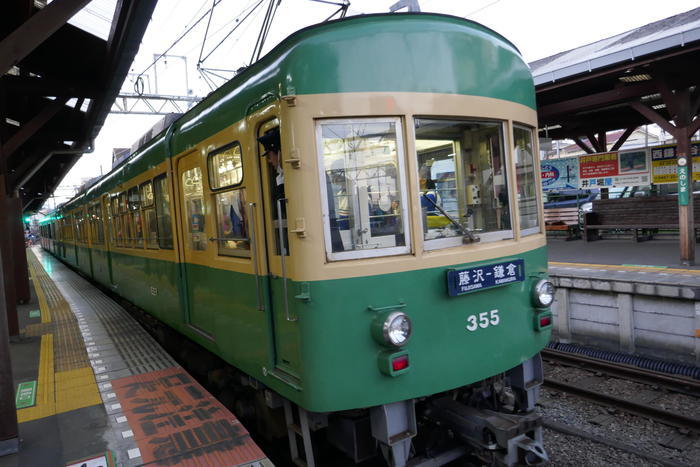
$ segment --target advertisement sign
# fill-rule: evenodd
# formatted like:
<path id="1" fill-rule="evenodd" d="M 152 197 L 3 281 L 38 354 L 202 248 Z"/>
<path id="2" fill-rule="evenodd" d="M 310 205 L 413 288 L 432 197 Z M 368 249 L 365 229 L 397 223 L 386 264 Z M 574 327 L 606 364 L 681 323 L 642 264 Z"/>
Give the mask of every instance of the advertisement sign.
<path id="1" fill-rule="evenodd" d="M 678 183 L 676 155 L 676 144 L 664 145 L 651 148 L 652 172 L 652 183 L 657 184 Z M 693 181 L 700 181 L 700 143 L 693 143 L 690 148 L 693 164 Z"/>
<path id="2" fill-rule="evenodd" d="M 577 189 L 579 184 L 578 174 L 579 170 L 578 157 L 570 157 L 568 158 L 545 160 L 541 161 L 541 171 L 542 185 L 544 190 Z"/>
<path id="3" fill-rule="evenodd" d="M 638 149 L 622 151 L 618 152 L 619 170 L 619 175 L 613 178 L 613 185 L 618 186 L 630 186 L 649 185 L 651 178 L 650 174 L 649 151 L 645 148 Z"/>
<path id="4" fill-rule="evenodd" d="M 617 153 L 613 152 L 609 153 L 604 153 L 579 156 L 579 175 L 581 188 L 604 187 L 613 186 L 613 178 L 619 174 L 619 166 Z"/>

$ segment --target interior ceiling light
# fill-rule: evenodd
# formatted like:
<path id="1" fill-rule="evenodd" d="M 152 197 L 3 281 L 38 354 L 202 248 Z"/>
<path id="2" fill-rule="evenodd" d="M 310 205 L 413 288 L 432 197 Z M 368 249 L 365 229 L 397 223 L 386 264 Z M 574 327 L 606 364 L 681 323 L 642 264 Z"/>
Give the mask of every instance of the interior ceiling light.
<path id="1" fill-rule="evenodd" d="M 654 93 L 656 94 L 645 95 L 647 96 L 642 96 L 641 99 L 642 101 L 646 101 L 660 99 L 661 97 L 662 96 L 658 93 Z"/>
<path id="2" fill-rule="evenodd" d="M 618 78 L 621 81 L 627 83 L 646 81 L 648 81 L 652 79 L 652 77 L 648 74 L 646 74 L 642 73 L 644 74 L 639 74 L 627 76 L 622 76 Z"/>
<path id="3" fill-rule="evenodd" d="M 655 110 L 657 110 L 661 109 L 666 108 L 666 104 L 657 104 L 659 105 L 654 105 L 651 107 Z"/>

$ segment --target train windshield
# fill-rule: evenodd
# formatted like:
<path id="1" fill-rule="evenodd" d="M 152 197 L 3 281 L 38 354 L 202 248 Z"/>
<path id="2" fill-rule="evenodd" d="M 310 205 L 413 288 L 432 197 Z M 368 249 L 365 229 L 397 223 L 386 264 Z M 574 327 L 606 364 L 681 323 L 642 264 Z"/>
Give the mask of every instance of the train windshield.
<path id="1" fill-rule="evenodd" d="M 418 196 L 421 208 L 425 249 L 434 249 L 460 245 L 465 242 L 499 240 L 513 237 L 508 190 L 507 168 L 505 160 L 503 122 L 478 121 L 455 119 L 415 118 L 416 147 L 420 186 Z"/>
<path id="2" fill-rule="evenodd" d="M 330 259 L 345 259 L 407 253 L 410 245 L 406 212 L 405 173 L 400 120 L 396 118 L 381 119 L 327 120 L 317 124 L 317 135 L 319 143 L 322 190 L 326 236 L 326 250 Z"/>

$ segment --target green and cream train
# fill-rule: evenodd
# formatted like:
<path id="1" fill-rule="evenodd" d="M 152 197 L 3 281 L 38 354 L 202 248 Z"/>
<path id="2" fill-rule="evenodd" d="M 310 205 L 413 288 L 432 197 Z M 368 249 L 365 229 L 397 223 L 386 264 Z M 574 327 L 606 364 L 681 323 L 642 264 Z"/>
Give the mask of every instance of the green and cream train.
<path id="1" fill-rule="evenodd" d="M 164 324 L 227 361 L 272 408 L 284 408 L 288 426 L 300 425 L 299 435 L 289 429 L 293 454 L 313 463 L 310 432 L 325 430 L 330 442 L 358 462 L 382 454 L 390 465 L 441 464 L 465 454 L 496 464 L 538 463 L 546 459 L 534 406 L 542 376 L 539 352 L 550 338 L 553 289 L 546 276 L 547 258 L 541 206 L 534 85 L 528 67 L 513 44 L 488 28 L 460 18 L 433 14 L 361 15 L 300 30 L 161 131 L 110 172 L 51 215 L 43 222 L 43 247 L 90 278 L 117 293 Z M 282 160 L 275 167 L 257 138 L 279 131 Z M 298 435 L 306 447 L 296 449 Z"/>

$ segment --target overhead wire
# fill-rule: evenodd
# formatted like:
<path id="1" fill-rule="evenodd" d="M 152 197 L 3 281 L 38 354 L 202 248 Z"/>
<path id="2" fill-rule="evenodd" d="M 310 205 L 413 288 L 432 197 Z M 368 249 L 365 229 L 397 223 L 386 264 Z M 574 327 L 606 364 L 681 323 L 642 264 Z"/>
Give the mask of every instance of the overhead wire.
<path id="1" fill-rule="evenodd" d="M 163 57 L 185 37 L 209 14 L 209 10 L 198 19 L 177 39 L 162 53 L 147 67 L 135 78 L 136 82 L 140 80 L 142 75 L 151 68 Z M 222 0 L 214 0 L 213 6 L 211 8 L 215 8 Z"/>

